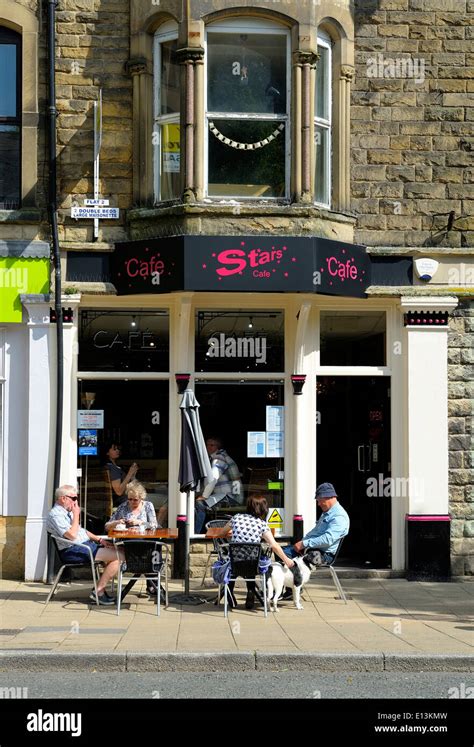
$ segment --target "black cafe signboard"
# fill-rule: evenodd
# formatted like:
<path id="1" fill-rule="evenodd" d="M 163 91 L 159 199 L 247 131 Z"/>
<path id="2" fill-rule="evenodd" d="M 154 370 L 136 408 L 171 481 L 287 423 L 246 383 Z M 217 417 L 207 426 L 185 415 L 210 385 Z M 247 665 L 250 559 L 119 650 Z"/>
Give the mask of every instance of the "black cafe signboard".
<path id="1" fill-rule="evenodd" d="M 365 297 L 365 292 L 370 283 L 370 258 L 364 247 L 316 237 L 310 238 L 266 236 L 185 236 L 117 243 L 111 258 L 111 278 L 119 295 L 134 294 L 167 293 L 175 291 L 268 292 L 301 292 L 353 297 Z"/>

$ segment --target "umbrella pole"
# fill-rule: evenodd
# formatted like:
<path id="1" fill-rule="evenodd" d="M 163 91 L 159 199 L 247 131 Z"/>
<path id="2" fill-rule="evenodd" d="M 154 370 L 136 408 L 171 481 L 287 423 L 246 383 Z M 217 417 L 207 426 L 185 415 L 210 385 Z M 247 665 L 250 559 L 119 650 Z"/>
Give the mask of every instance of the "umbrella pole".
<path id="1" fill-rule="evenodd" d="M 189 595 L 190 581 L 190 531 L 191 501 L 191 491 L 187 491 L 187 509 L 186 513 L 185 534 L 185 577 L 185 596 Z"/>
<path id="2" fill-rule="evenodd" d="M 197 605 L 205 603 L 206 600 L 196 595 L 190 594 L 190 523 L 193 509 L 193 505 L 191 497 L 191 491 L 187 491 L 185 533 L 185 567 L 184 572 L 185 580 L 184 593 L 177 593 L 170 596 L 171 601 L 177 604 L 182 604 Z"/>

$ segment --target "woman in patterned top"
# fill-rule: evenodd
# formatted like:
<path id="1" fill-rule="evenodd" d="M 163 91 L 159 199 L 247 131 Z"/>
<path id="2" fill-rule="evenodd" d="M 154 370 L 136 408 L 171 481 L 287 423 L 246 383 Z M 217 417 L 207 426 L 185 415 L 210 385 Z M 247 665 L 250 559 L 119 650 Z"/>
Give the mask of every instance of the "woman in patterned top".
<path id="1" fill-rule="evenodd" d="M 114 529 L 117 524 L 125 523 L 127 527 L 139 526 L 146 523 L 150 529 L 154 529 L 158 527 L 154 506 L 151 502 L 146 500 L 146 491 L 143 485 L 137 480 L 132 480 L 127 487 L 127 500 L 121 503 L 116 509 L 110 519 L 105 526 L 106 530 Z"/>
<path id="2" fill-rule="evenodd" d="M 245 543 L 253 543 L 266 542 L 289 569 L 296 564 L 287 562 L 289 558 L 285 554 L 282 548 L 275 540 L 265 520 L 268 512 L 268 505 L 265 496 L 252 493 L 247 500 L 247 513 L 237 513 L 225 527 L 233 533 L 230 542 Z M 247 596 L 245 605 L 246 609 L 253 609 L 255 598 L 255 581 L 247 581 Z M 235 598 L 233 592 L 234 582 L 229 583 L 231 606 L 236 606 Z"/>

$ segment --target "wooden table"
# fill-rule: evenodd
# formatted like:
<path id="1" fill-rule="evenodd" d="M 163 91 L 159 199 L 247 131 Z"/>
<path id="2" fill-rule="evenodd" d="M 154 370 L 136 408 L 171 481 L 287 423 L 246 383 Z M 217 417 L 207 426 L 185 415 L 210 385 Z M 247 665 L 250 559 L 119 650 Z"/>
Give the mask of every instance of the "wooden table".
<path id="1" fill-rule="evenodd" d="M 108 535 L 108 539 L 113 540 L 148 540 L 152 539 L 161 540 L 175 540 L 178 536 L 178 529 L 172 528 L 149 529 L 144 532 L 140 532 L 132 528 L 120 531 L 109 530 Z M 122 591 L 121 598 L 122 602 L 126 596 L 133 587 L 138 579 L 130 579 Z M 161 590 L 157 590 L 158 595 Z"/>
<path id="2" fill-rule="evenodd" d="M 140 532 L 135 529 L 130 528 L 122 531 L 109 530 L 108 535 L 108 539 L 177 539 L 178 535 L 178 529 L 172 528 L 149 529 L 144 532 Z"/>
<path id="3" fill-rule="evenodd" d="M 224 538 L 231 535 L 231 530 L 224 527 L 209 527 L 206 532 L 205 539 L 211 539 Z"/>

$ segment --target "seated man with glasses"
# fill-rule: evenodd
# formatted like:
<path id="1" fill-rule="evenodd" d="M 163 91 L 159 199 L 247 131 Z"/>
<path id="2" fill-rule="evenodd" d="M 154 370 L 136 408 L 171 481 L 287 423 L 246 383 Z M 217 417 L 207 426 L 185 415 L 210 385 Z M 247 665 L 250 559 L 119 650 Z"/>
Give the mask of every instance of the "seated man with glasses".
<path id="1" fill-rule="evenodd" d="M 107 541 L 86 530 L 80 526 L 80 508 L 77 501 L 77 489 L 70 485 L 65 485 L 58 488 L 55 493 L 55 504 L 48 514 L 46 530 L 57 538 L 57 544 L 62 560 L 69 563 L 89 561 L 90 557 L 86 547 L 90 547 L 94 558 L 104 564 L 105 568 L 97 584 L 99 604 L 104 605 L 115 605 L 115 598 L 109 596 L 106 590 L 106 586 L 118 572 L 119 564 L 115 550 Z M 96 602 L 94 588 L 88 598 Z M 74 546 L 65 543 L 61 538 L 74 542 Z"/>

